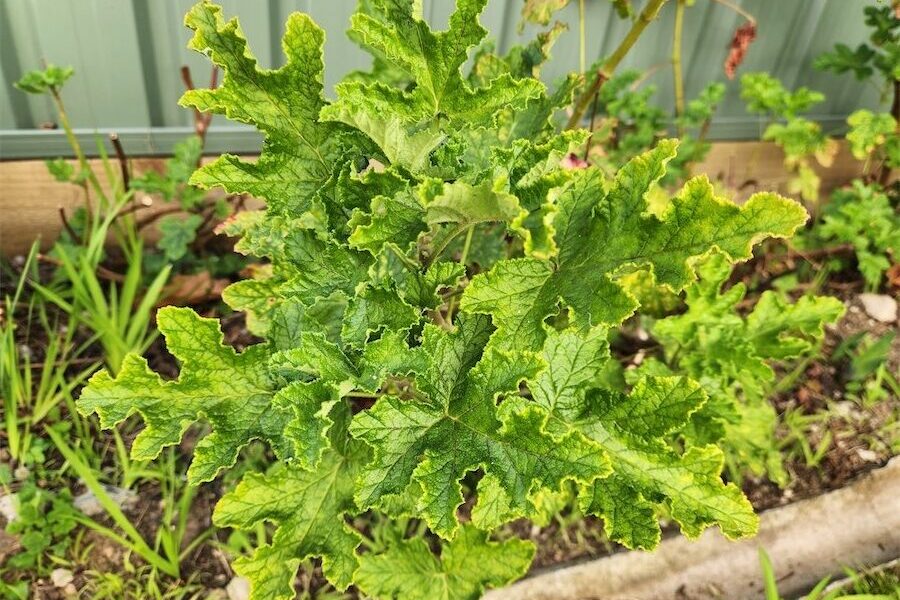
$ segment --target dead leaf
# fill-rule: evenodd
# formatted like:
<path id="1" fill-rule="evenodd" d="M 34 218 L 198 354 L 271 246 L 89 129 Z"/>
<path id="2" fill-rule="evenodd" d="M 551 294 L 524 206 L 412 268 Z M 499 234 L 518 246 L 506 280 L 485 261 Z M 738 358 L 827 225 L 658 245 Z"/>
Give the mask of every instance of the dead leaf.
<path id="1" fill-rule="evenodd" d="M 729 53 L 725 60 L 724 67 L 725 74 L 730 79 L 734 79 L 737 68 L 741 65 L 744 60 L 750 45 L 756 37 L 757 30 L 755 22 L 749 21 L 736 30 L 729 47 Z"/>
<path id="2" fill-rule="evenodd" d="M 173 277 L 170 282 L 163 290 L 158 306 L 186 306 L 219 299 L 225 288 L 230 284 L 229 280 L 221 278 L 213 278 L 207 270 L 192 274 L 178 274 Z"/>

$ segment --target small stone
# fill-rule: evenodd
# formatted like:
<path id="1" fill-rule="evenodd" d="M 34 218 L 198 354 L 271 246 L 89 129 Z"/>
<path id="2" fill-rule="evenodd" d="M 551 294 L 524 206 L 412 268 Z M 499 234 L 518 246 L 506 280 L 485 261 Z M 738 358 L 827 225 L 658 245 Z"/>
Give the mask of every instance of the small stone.
<path id="1" fill-rule="evenodd" d="M 74 499 L 73 503 L 76 509 L 88 516 L 97 516 L 105 513 L 105 510 L 92 492 L 89 490 L 84 493 L 79 495 Z M 130 510 L 137 501 L 137 495 L 133 491 L 102 484 L 105 492 L 115 504 L 126 511 Z"/>
<path id="2" fill-rule="evenodd" d="M 837 402 L 832 405 L 832 410 L 836 416 L 847 418 L 851 417 L 854 411 L 854 404 L 849 401 L 844 401 L 840 402 Z"/>
<path id="3" fill-rule="evenodd" d="M 250 584 L 248 580 L 242 577 L 234 576 L 226 587 L 227 596 L 229 600 L 248 600 L 250 591 Z"/>
<path id="4" fill-rule="evenodd" d="M 71 570 L 62 568 L 57 568 L 52 571 L 50 577 L 51 581 L 56 588 L 64 588 L 69 585 L 74 581 L 74 576 Z"/>
<path id="5" fill-rule="evenodd" d="M 27 467 L 19 466 L 13 471 L 13 475 L 17 480 L 22 481 L 26 480 L 30 476 L 30 471 Z"/>
<path id="6" fill-rule="evenodd" d="M 64 596 L 68 598 L 71 597 L 73 598 L 78 596 L 78 591 L 74 584 L 70 583 L 63 588 L 63 592 Z"/>
<path id="7" fill-rule="evenodd" d="M 877 453 L 869 449 L 857 449 L 857 453 L 860 458 L 867 462 L 879 462 L 879 458 Z"/>
<path id="8" fill-rule="evenodd" d="M 862 304 L 865 311 L 871 318 L 884 323 L 891 323 L 897 320 L 898 306 L 897 300 L 887 295 L 865 293 L 859 295 L 858 298 Z"/>
<path id="9" fill-rule="evenodd" d="M 18 518 L 18 512 L 16 503 L 13 495 L 4 495 L 0 497 L 0 514 L 6 519 L 7 523 L 15 522 Z"/>

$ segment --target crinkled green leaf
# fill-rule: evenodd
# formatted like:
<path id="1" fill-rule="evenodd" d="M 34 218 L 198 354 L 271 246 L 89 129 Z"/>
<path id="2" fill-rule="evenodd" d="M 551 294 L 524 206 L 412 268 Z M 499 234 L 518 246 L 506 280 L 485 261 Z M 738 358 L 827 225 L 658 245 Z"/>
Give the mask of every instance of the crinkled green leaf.
<path id="1" fill-rule="evenodd" d="M 62 158 L 45 160 L 45 164 L 51 176 L 58 182 L 67 183 L 71 182 L 75 176 L 75 166 L 70 162 Z"/>
<path id="2" fill-rule="evenodd" d="M 740 207 L 715 196 L 708 180 L 702 176 L 689 181 L 662 217 L 647 213 L 645 196 L 650 186 L 664 174 L 664 164 L 675 155 L 675 141 L 664 141 L 654 150 L 631 161 L 618 174 L 607 192 L 598 171 L 586 168 L 559 194 L 553 225 L 559 255 L 553 261 L 530 258 L 500 261 L 487 273 L 476 276 L 466 290 L 460 303 L 463 310 L 491 315 L 498 330 L 491 343 L 518 349 L 541 348 L 545 335 L 543 319 L 557 312 L 560 303 L 570 310 L 570 319 L 582 329 L 601 324 L 617 324 L 632 313 L 637 303 L 613 278 L 625 268 L 652 267 L 657 281 L 679 291 L 694 277 L 689 261 L 716 247 L 734 260 L 750 258 L 752 244 L 767 236 L 789 236 L 808 218 L 801 205 L 773 194 L 757 194 Z"/>
<path id="3" fill-rule="evenodd" d="M 235 311 L 244 311 L 247 316 L 247 329 L 256 335 L 265 335 L 269 329 L 272 309 L 278 300 L 277 284 L 270 276 L 258 279 L 247 279 L 231 284 L 222 292 L 222 300 Z"/>
<path id="4" fill-rule="evenodd" d="M 470 228 L 480 224 L 494 222 L 513 224 L 525 218 L 528 212 L 520 207 L 518 199 L 506 190 L 507 182 L 503 177 L 493 180 L 486 180 L 476 186 L 463 182 L 443 183 L 436 180 L 428 180 L 422 187 L 422 197 L 425 211 L 424 220 L 435 229 L 432 241 L 434 256 L 439 256 L 450 240 Z"/>
<path id="5" fill-rule="evenodd" d="M 421 348 L 409 348 L 403 331 L 388 331 L 375 341 L 367 343 L 361 353 L 343 349 L 318 332 L 303 332 L 298 337 L 298 342 L 295 347 L 273 354 L 270 360 L 270 367 L 274 373 L 291 376 L 290 374 L 315 377 L 321 381 L 336 385 L 342 395 L 356 388 L 370 393 L 376 391 L 388 375 L 405 375 L 416 372 L 424 372 L 428 366 Z"/>
<path id="6" fill-rule="evenodd" d="M 276 528 L 270 543 L 259 546 L 250 556 L 238 558 L 234 563 L 235 570 L 251 582 L 250 600 L 287 600 L 295 597 L 294 580 L 301 561 L 311 557 L 321 557 L 323 574 L 335 587 L 342 590 L 348 587 L 358 566 L 356 549 L 362 538 L 344 519 L 346 514 L 356 512 L 353 496 L 353 482 L 359 468 L 367 459 L 367 452 L 361 445 L 351 443 L 346 446 L 329 450 L 324 453 L 315 470 L 305 470 L 294 464 L 278 464 L 266 474 L 248 473 L 234 491 L 228 493 L 217 504 L 212 520 L 219 527 L 231 527 L 251 531 L 265 522 L 276 524 Z M 346 413 L 346 408 L 336 407 L 339 413 Z"/>
<path id="7" fill-rule="evenodd" d="M 897 136 L 897 122 L 890 114 L 886 113 L 875 114 L 867 110 L 857 110 L 848 117 L 847 121 L 851 128 L 846 136 L 850 144 L 854 157 L 861 160 L 866 159 L 876 148 L 885 144 L 889 136 Z"/>
<path id="8" fill-rule="evenodd" d="M 609 358 L 604 336 L 595 331 L 585 336 L 574 331 L 552 332 L 548 335 L 542 354 L 547 367 L 530 386 L 535 401 L 552 414 L 551 428 L 556 432 L 578 430 L 602 447 L 612 467 L 611 475 L 582 488 L 582 508 L 603 517 L 610 537 L 630 547 L 653 548 L 659 542 L 660 532 L 655 506 L 663 500 L 686 534 L 694 538 L 708 525 L 718 525 L 728 537 L 743 537 L 756 532 L 756 518 L 748 501 L 733 484 L 726 485 L 721 481 L 722 455 L 715 447 L 694 448 L 680 455 L 664 441 L 668 435 L 684 426 L 692 414 L 706 402 L 706 396 L 696 383 L 682 377 L 658 377 L 642 379 L 628 395 L 595 388 L 593 382 L 601 366 Z"/>
<path id="9" fill-rule="evenodd" d="M 412 0 L 398 2 L 374 1 L 372 12 L 355 14 L 351 20 L 351 29 L 356 39 L 388 63 L 409 74 L 417 84 L 410 92 L 376 82 L 347 81 L 336 86 L 337 101 L 321 111 L 322 119 L 342 122 L 363 132 L 376 142 L 391 164 L 401 165 L 415 173 L 427 170 L 429 156 L 446 137 L 436 117 L 445 116 L 451 121 L 471 126 L 487 123 L 502 109 L 521 107 L 530 99 L 543 94 L 543 86 L 535 79 L 515 80 L 507 74 L 490 81 L 487 85 L 472 89 L 461 76 L 460 68 L 467 59 L 468 50 L 479 42 L 486 33 L 477 20 L 486 0 L 459 0 L 447 31 L 436 33 L 414 14 Z"/>
<path id="10" fill-rule="evenodd" d="M 188 47 L 208 55 L 223 71 L 222 84 L 214 89 L 197 89 L 186 92 L 179 103 L 202 111 L 223 114 L 230 119 L 253 125 L 266 135 L 263 150 L 258 160 L 251 162 L 226 154 L 198 170 L 191 179 L 191 183 L 205 188 L 219 186 L 232 193 L 248 193 L 266 200 L 272 210 L 302 210 L 307 208 L 313 195 L 331 175 L 334 165 L 338 160 L 335 124 L 318 122 L 318 114 L 325 102 L 322 93 L 322 58 L 323 32 L 307 15 L 295 13 L 288 19 L 282 45 L 286 58 L 286 65 L 276 70 L 260 69 L 236 20 L 224 21 L 219 6 L 203 2 L 194 6 L 185 19 L 186 25 L 195 31 Z"/>
<path id="11" fill-rule="evenodd" d="M 385 329 L 391 331 L 405 331 L 417 324 L 420 318 L 420 311 L 407 303 L 394 290 L 381 287 L 367 287 L 350 300 L 345 315 L 342 330 L 342 339 L 347 343 L 361 348 L 368 340 L 370 334 Z"/>
<path id="12" fill-rule="evenodd" d="M 167 261 L 177 261 L 186 255 L 189 249 L 189 245 L 196 239 L 197 230 L 203 222 L 203 217 L 198 214 L 192 214 L 185 216 L 168 216 L 161 219 L 158 225 L 161 236 L 156 245 L 164 252 Z"/>
<path id="13" fill-rule="evenodd" d="M 784 88 L 783 84 L 779 80 L 764 72 L 757 72 L 744 74 L 741 79 L 741 96 L 747 103 L 747 108 L 751 112 L 766 114 L 779 118 L 791 119 L 808 110 L 813 106 L 820 103 L 824 100 L 824 95 L 819 92 L 802 87 L 790 92 Z"/>
<path id="14" fill-rule="evenodd" d="M 773 141 L 783 149 L 788 160 L 797 160 L 803 157 L 813 155 L 819 152 L 823 152 L 827 149 L 828 139 L 824 134 L 819 123 L 800 117 L 794 117 L 784 124 L 774 123 L 768 126 L 763 135 L 764 140 Z"/>
<path id="15" fill-rule="evenodd" d="M 140 190 L 152 194 L 159 194 L 164 201 L 171 201 L 178 200 L 180 205 L 187 210 L 194 209 L 207 196 L 204 191 L 191 186 L 187 183 L 200 162 L 203 148 L 203 140 L 197 135 L 192 135 L 175 144 L 173 148 L 173 156 L 166 160 L 165 168 L 162 173 L 152 170 L 131 179 L 130 184 L 131 189 Z"/>
<path id="16" fill-rule="evenodd" d="M 364 594 L 378 599 L 431 600 L 473 600 L 480 598 L 486 588 L 502 586 L 521 577 L 527 570 L 535 551 L 534 546 L 529 542 L 514 538 L 501 542 L 490 541 L 487 534 L 471 526 L 464 526 L 452 541 L 442 544 L 440 557 L 435 557 L 425 540 L 418 538 L 399 541 L 380 554 L 365 554 L 360 557 L 360 568 L 356 575 L 357 584 Z"/>
<path id="17" fill-rule="evenodd" d="M 285 280 L 280 289 L 283 294 L 288 294 L 309 305 L 317 299 L 329 296 L 338 290 L 352 296 L 357 285 L 368 279 L 367 271 L 372 259 L 367 253 L 354 251 L 332 240 L 322 240 L 311 231 L 301 229 L 292 231 L 285 230 L 284 259 L 280 264 L 285 270 L 280 274 Z"/>
<path id="18" fill-rule="evenodd" d="M 834 51 L 821 54 L 814 60 L 814 65 L 817 69 L 828 70 L 838 73 L 853 71 L 854 75 L 861 82 L 873 74 L 873 69 L 868 64 L 875 55 L 874 50 L 865 44 L 859 44 L 855 50 L 851 50 L 847 45 L 839 43 L 834 45 Z"/>
<path id="19" fill-rule="evenodd" d="M 52 89 L 59 89 L 74 73 L 73 67 L 60 67 L 49 63 L 44 70 L 34 70 L 26 72 L 18 81 L 14 83 L 15 87 L 27 93 L 36 94 L 43 94 L 48 92 Z"/>
<path id="20" fill-rule="evenodd" d="M 431 264 L 424 273 L 417 272 L 412 274 L 407 270 L 403 270 L 398 277 L 398 291 L 405 300 L 416 307 L 435 308 L 442 302 L 439 294 L 441 290 L 455 287 L 460 279 L 465 273 L 465 266 L 445 261 L 438 261 Z"/>
<path id="21" fill-rule="evenodd" d="M 662 344 L 676 372 L 683 373 L 700 381 L 712 401 L 693 416 L 693 431 L 686 436 L 696 443 L 704 443 L 722 437 L 721 445 L 738 464 L 757 473 L 767 472 L 777 481 L 783 481 L 778 450 L 774 440 L 776 420 L 774 411 L 765 398 L 767 384 L 774 380 L 773 361 L 796 358 L 811 351 L 824 334 L 824 324 L 838 321 L 845 309 L 836 298 L 804 296 L 791 305 L 773 291 L 764 292 L 751 313 L 744 319 L 736 309 L 746 293 L 745 285 L 739 283 L 727 289 L 722 288 L 732 272 L 726 257 L 716 254 L 705 260 L 698 268 L 700 279 L 687 290 L 687 312 L 656 321 L 651 332 Z"/>
<path id="22" fill-rule="evenodd" d="M 322 381 L 294 381 L 279 390 L 273 399 L 275 405 L 293 414 L 293 418 L 286 423 L 284 433 L 286 440 L 292 444 L 292 456 L 300 467 L 306 469 L 316 469 L 322 456 L 330 446 L 329 433 L 334 423 L 330 414 L 340 400 L 340 388 L 333 383 Z"/>
<path id="23" fill-rule="evenodd" d="M 206 420 L 213 430 L 197 444 L 187 476 L 193 482 L 211 481 L 220 470 L 234 464 L 240 449 L 254 439 L 268 440 L 276 449 L 281 449 L 287 414 L 271 405 L 276 391 L 267 373 L 268 349 L 265 345 L 255 345 L 240 353 L 225 345 L 216 320 L 201 318 L 191 309 L 167 307 L 158 311 L 157 324 L 166 340 L 167 348 L 181 363 L 181 373 L 176 380 L 166 381 L 149 369 L 145 360 L 137 355 L 128 355 L 115 379 L 105 370 L 93 376 L 77 402 L 82 414 L 98 413 L 102 427 L 112 427 L 136 412 L 144 419 L 145 427 L 134 440 L 131 451 L 132 458 L 143 460 L 155 458 L 164 447 L 177 444 L 188 427 L 197 420 Z"/>
<path id="24" fill-rule="evenodd" d="M 392 244 L 402 252 L 427 228 L 423 222 L 424 210 L 412 190 L 404 190 L 392 196 L 375 196 L 371 202 L 370 211 L 366 213 L 358 211 L 349 222 L 352 232 L 348 242 L 355 248 L 367 250 L 376 255 L 385 244 Z"/>
<path id="25" fill-rule="evenodd" d="M 857 179 L 850 188 L 835 190 L 827 207 L 821 225 L 813 231 L 822 241 L 848 243 L 854 247 L 858 265 L 868 287 L 873 290 L 878 288 L 885 272 L 891 264 L 890 256 L 896 259 L 900 254 L 900 218 L 887 195 L 876 185 L 867 185 Z"/>
<path id="26" fill-rule="evenodd" d="M 372 408 L 355 416 L 350 432 L 374 448 L 374 461 L 363 471 L 356 497 L 361 506 L 376 506 L 387 496 L 400 495 L 413 480 L 423 488 L 417 506 L 431 529 L 447 539 L 458 529 L 457 508 L 463 501 L 459 480 L 469 471 L 479 468 L 497 479 L 513 514 L 526 515 L 533 507 L 529 496 L 540 488 L 557 489 L 564 480 L 573 479 L 586 484 L 605 473 L 608 466 L 596 448 L 575 431 L 556 438 L 544 431 L 546 413 L 532 404 L 499 417 L 495 401 L 503 395 L 516 394 L 520 380 L 536 375 L 541 363 L 534 355 L 493 352 L 482 356 L 482 350 L 491 332 L 489 321 L 482 316 L 459 320 L 458 333 L 448 335 L 429 325 L 423 347 L 431 362 L 430 368 L 415 380 L 426 398 L 406 400 L 389 396 L 381 398 Z"/>

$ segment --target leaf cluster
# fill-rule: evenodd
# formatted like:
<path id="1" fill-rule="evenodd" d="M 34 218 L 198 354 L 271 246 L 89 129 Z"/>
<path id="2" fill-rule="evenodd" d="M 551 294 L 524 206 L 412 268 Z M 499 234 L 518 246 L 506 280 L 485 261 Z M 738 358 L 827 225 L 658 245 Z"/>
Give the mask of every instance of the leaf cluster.
<path id="1" fill-rule="evenodd" d="M 852 72 L 855 78 L 860 81 L 866 80 L 877 71 L 887 83 L 897 81 L 900 77 L 900 20 L 896 14 L 896 9 L 887 3 L 882 6 L 867 6 L 863 9 L 866 24 L 871 28 L 870 39 L 871 45 L 864 43 L 858 45 L 855 50 L 843 43 L 836 44 L 833 51 L 825 53 L 816 58 L 814 66 L 820 69 L 840 73 Z"/>
<path id="2" fill-rule="evenodd" d="M 615 75 L 606 82 L 600 90 L 597 103 L 599 120 L 593 135 L 594 163 L 613 174 L 617 167 L 639 154 L 648 150 L 668 135 L 670 121 L 679 132 L 680 140 L 678 155 L 667 164 L 667 171 L 661 182 L 662 185 L 671 185 L 689 177 L 690 165 L 702 160 L 710 150 L 710 144 L 704 139 L 713 115 L 725 92 L 724 84 L 717 82 L 711 83 L 686 104 L 684 112 L 674 117 L 652 101 L 657 89 L 653 85 L 641 86 L 644 75 L 636 70 L 627 70 Z"/>
<path id="3" fill-rule="evenodd" d="M 717 196 L 705 176 L 692 179 L 655 212 L 646 200 L 677 155 L 678 142 L 664 139 L 608 176 L 596 167 L 571 168 L 565 158 L 585 143 L 586 131 L 556 132 L 553 115 L 568 101 L 567 86 L 551 92 L 533 75 L 548 43 L 502 57 L 480 54 L 468 76 L 461 70 L 486 33 L 477 20 L 486 0 L 459 0 L 446 31 L 435 32 L 416 15 L 415 2 L 373 1 L 351 19 L 351 35 L 406 84 L 399 86 L 357 73 L 337 85 L 333 102 L 323 98 L 323 32 L 306 14 L 291 15 L 282 44 L 287 60 L 277 71 L 260 69 L 236 20 L 225 20 L 219 7 L 202 1 L 185 19 L 194 34 L 189 47 L 206 54 L 225 74 L 220 88 L 186 92 L 182 104 L 251 124 L 264 134 L 263 151 L 255 162 L 226 154 L 195 171 L 190 184 L 259 196 L 267 202 L 265 211 L 238 214 L 222 230 L 240 237 L 239 250 L 267 261 L 251 279 L 235 283 L 223 296 L 234 309 L 247 311 L 251 329 L 266 340 L 239 353 L 224 344 L 219 324 L 188 309 L 162 308 L 157 323 L 181 369 L 178 379 L 164 380 L 140 357 L 130 356 L 116 376 L 96 374 L 78 401 L 82 412 L 96 412 L 108 428 L 137 413 L 146 424 L 130 451 L 145 460 L 180 440 L 192 423 L 205 422 L 211 431 L 197 444 L 188 476 L 192 483 L 208 481 L 233 466 L 251 440 L 266 442 L 276 458 L 268 472 L 250 472 L 215 508 L 216 525 L 250 530 L 271 522 L 275 533 L 234 567 L 252 582 L 251 598 L 291 598 L 294 574 L 303 559 L 321 557 L 324 576 L 340 590 L 353 584 L 374 597 L 470 598 L 524 574 L 534 550 L 527 542 L 496 539 L 492 532 L 514 519 L 541 516 L 541 499 L 573 488 L 583 512 L 603 517 L 609 537 L 630 547 L 653 548 L 660 540 L 659 512 L 664 511 L 692 538 L 714 524 L 732 539 L 754 533 L 757 519 L 738 488 L 721 480 L 723 457 L 718 447 L 699 443 L 684 451 L 670 444 L 708 402 L 699 384 L 684 376 L 647 376 L 627 391 L 606 390 L 598 377 L 609 361 L 607 334 L 640 307 L 621 278 L 642 271 L 676 292 L 692 284 L 695 260 L 716 248 L 729 263 L 749 258 L 754 244 L 767 236 L 789 237 L 808 217 L 800 205 L 772 193 L 756 194 L 741 207 Z M 373 547 L 359 521 L 366 515 L 415 519 L 430 532 L 424 540 L 397 533 L 387 548 Z"/>
<path id="4" fill-rule="evenodd" d="M 29 480 L 13 496 L 18 517 L 7 525 L 6 532 L 18 536 L 21 550 L 7 559 L 5 566 L 11 569 L 44 571 L 46 567 L 45 554 L 50 553 L 57 556 L 63 556 L 71 541 L 68 535 L 77 525 L 76 512 L 72 504 L 72 497 L 67 489 L 55 494 L 40 488 Z"/>
<path id="5" fill-rule="evenodd" d="M 744 316 L 738 309 L 747 294 L 746 286 L 741 283 L 725 287 L 732 268 L 723 255 L 714 254 L 698 267 L 699 279 L 686 292 L 687 309 L 684 313 L 654 321 L 650 333 L 662 344 L 663 362 L 655 358 L 647 360 L 633 372 L 626 373 L 628 379 L 655 374 L 676 374 L 689 376 L 699 382 L 710 398 L 706 405 L 692 415 L 691 427 L 682 434 L 689 443 L 715 443 L 725 450 L 728 464 L 737 479 L 745 470 L 758 475 L 765 474 L 781 485 L 787 483 L 775 439 L 777 416 L 768 398 L 775 379 L 774 365 L 814 354 L 824 333 L 824 325 L 836 322 L 844 312 L 843 303 L 832 297 L 805 296 L 791 304 L 775 291 L 764 291 L 753 309 Z"/>
<path id="6" fill-rule="evenodd" d="M 774 142 L 783 149 L 785 156 L 785 165 L 794 175 L 789 187 L 791 192 L 799 194 L 805 201 L 814 202 L 818 200 L 820 179 L 812 167 L 812 158 L 823 166 L 829 166 L 837 149 L 835 142 L 823 133 L 820 124 L 799 115 L 824 100 L 824 94 L 802 87 L 792 92 L 787 90 L 779 80 L 764 72 L 746 73 L 741 79 L 741 96 L 747 104 L 747 111 L 767 116 L 770 122 L 763 134 L 763 139 Z"/>
<path id="7" fill-rule="evenodd" d="M 20 80 L 14 83 L 15 87 L 27 93 L 34 94 L 56 93 L 63 85 L 74 73 L 73 67 L 60 67 L 49 63 L 43 70 L 33 70 L 24 74 Z"/>
<path id="8" fill-rule="evenodd" d="M 853 247 L 859 270 L 862 274 L 868 289 L 875 290 L 879 288 L 885 272 L 900 256 L 900 216 L 897 212 L 896 203 L 876 184 L 866 184 L 856 179 L 851 186 L 834 191 L 823 215 L 821 224 L 814 230 L 818 238 L 824 242 L 849 244 Z"/>

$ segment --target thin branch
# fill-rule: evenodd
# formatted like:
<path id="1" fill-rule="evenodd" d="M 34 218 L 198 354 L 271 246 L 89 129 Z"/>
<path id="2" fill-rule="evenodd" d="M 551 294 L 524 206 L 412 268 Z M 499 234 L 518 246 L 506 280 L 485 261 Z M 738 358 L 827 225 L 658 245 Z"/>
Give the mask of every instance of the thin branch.
<path id="1" fill-rule="evenodd" d="M 115 152 L 120 168 L 124 191 L 127 192 L 130 190 L 130 177 L 126 154 L 125 153 L 119 137 L 116 133 L 110 133 L 109 138 L 114 148 Z"/>
<path id="2" fill-rule="evenodd" d="M 586 143 L 583 160 L 587 161 L 589 157 L 589 153 L 591 148 L 595 131 L 595 121 L 598 110 L 600 89 L 598 89 L 596 94 L 595 94 L 592 106 L 589 132 L 589 136 Z"/>
<path id="3" fill-rule="evenodd" d="M 474 225 L 470 225 L 468 229 L 461 255 L 458 262 L 463 268 L 465 270 L 472 241 L 475 227 Z M 446 321 L 452 324 L 453 314 L 454 313 L 457 296 L 453 295 L 449 299 Z"/>
<path id="4" fill-rule="evenodd" d="M 676 117 L 681 117 L 684 113 L 685 106 L 684 91 L 684 82 L 682 68 L 682 41 L 683 33 L 684 15 L 686 4 L 686 0 L 677 0 L 674 25 L 673 44 L 671 57 L 673 70 L 674 89 L 675 97 L 675 111 Z M 683 127 L 679 124 L 678 129 L 679 136 L 683 136 Z"/>
<path id="5" fill-rule="evenodd" d="M 814 259 L 828 257 L 835 255 L 846 254 L 852 254 L 855 250 L 854 246 L 850 244 L 841 244 L 837 245 L 805 251 L 801 251 L 795 247 L 791 246 L 785 258 L 791 259 L 798 257 L 808 262 L 815 267 L 820 267 L 820 265 L 814 261 Z"/>
<path id="6" fill-rule="evenodd" d="M 60 206 L 58 210 L 63 226 L 72 238 L 76 241 L 78 245 L 83 245 L 84 243 L 81 237 L 74 229 L 71 225 L 66 216 L 64 208 Z"/>
<path id="7" fill-rule="evenodd" d="M 131 203 L 127 206 L 121 209 L 116 215 L 115 219 L 118 219 L 122 217 L 136 212 L 144 208 L 149 208 L 153 203 L 152 199 L 148 196 L 143 196 L 140 200 Z"/>
<path id="8" fill-rule="evenodd" d="M 742 16 L 747 20 L 756 26 L 757 21 L 754 16 L 739 6 L 728 0 L 712 0 L 732 10 L 738 14 Z"/>
<path id="9" fill-rule="evenodd" d="M 96 273 L 99 277 L 110 281 L 123 282 L 125 278 L 120 274 L 110 270 L 105 267 L 98 265 L 96 269 Z M 59 260 L 50 256 L 43 254 L 37 254 L 38 260 L 57 266 L 62 266 L 63 263 Z"/>
<path id="10" fill-rule="evenodd" d="M 619 64 L 643 32 L 647 25 L 655 19 L 666 0 L 650 0 L 620 44 L 609 58 L 603 64 L 597 72 L 597 76 L 592 86 L 581 94 L 576 102 L 566 128 L 573 129 L 578 126 L 593 97 L 600 90 L 602 86 L 612 75 Z"/>
<path id="11" fill-rule="evenodd" d="M 193 117 L 195 133 L 205 142 L 206 135 L 213 116 L 210 112 L 202 112 L 198 109 L 194 107 Z M 181 66 L 181 77 L 186 90 L 190 91 L 196 89 L 191 75 L 190 68 L 186 65 Z M 211 72 L 209 89 L 215 89 L 218 85 L 218 66 L 214 66 Z"/>

